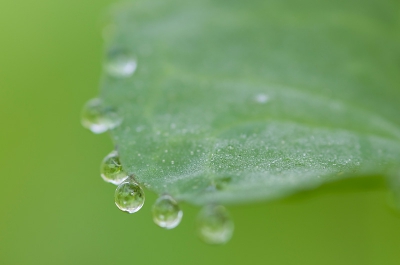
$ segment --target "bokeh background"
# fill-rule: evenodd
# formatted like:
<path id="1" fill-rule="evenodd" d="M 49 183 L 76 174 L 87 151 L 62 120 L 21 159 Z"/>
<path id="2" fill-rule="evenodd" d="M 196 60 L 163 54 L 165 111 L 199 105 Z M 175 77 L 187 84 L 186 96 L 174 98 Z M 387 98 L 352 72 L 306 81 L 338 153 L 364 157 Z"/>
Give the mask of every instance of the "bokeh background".
<path id="1" fill-rule="evenodd" d="M 113 148 L 108 135 L 94 135 L 80 127 L 80 110 L 85 101 L 97 95 L 101 72 L 102 48 L 101 27 L 102 15 L 113 1 L 109 0 L 0 0 L 0 171 L 1 175 L 0 194 L 0 265 L 94 264 L 98 265 L 139 264 L 289 264 L 392 265 L 400 263 L 400 216 L 387 205 L 387 193 L 384 181 L 378 177 L 372 177 L 366 181 L 348 181 L 326 186 L 314 192 L 308 192 L 275 202 L 229 207 L 236 225 L 233 239 L 226 246 L 208 246 L 199 241 L 195 234 L 194 224 L 198 208 L 183 204 L 184 220 L 175 230 L 166 231 L 153 225 L 150 210 L 156 196 L 147 190 L 145 207 L 138 213 L 131 215 L 120 212 L 113 203 L 114 186 L 103 182 L 99 175 L 99 162 Z"/>

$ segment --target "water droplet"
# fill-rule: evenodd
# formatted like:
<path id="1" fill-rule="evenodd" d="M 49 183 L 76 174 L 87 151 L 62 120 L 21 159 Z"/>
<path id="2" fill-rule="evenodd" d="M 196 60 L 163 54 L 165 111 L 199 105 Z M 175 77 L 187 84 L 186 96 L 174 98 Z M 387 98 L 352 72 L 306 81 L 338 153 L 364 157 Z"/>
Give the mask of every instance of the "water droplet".
<path id="1" fill-rule="evenodd" d="M 180 208 L 176 201 L 169 195 L 163 195 L 158 198 L 152 208 L 153 218 L 154 222 L 159 226 L 163 228 L 170 229 L 174 228 L 179 225 L 183 215 L 183 213 Z"/>
<path id="2" fill-rule="evenodd" d="M 113 129 L 121 124 L 122 118 L 119 116 L 114 108 L 107 106 L 105 106 L 102 100 L 98 98 L 96 98 L 88 101 L 84 106 L 82 113 L 81 124 L 86 128 L 97 134 L 105 132 L 105 131 Z"/>
<path id="3" fill-rule="evenodd" d="M 174 163 L 174 161 L 171 161 L 172 166 Z"/>
<path id="4" fill-rule="evenodd" d="M 223 244 L 229 241 L 232 236 L 234 228 L 234 225 L 225 207 L 221 206 L 210 205 L 203 208 L 200 212 L 198 216 L 197 224 L 199 237 L 205 242 L 211 244 Z"/>
<path id="5" fill-rule="evenodd" d="M 140 186 L 130 177 L 129 177 L 118 186 L 115 192 L 115 203 L 118 208 L 123 211 L 130 213 L 134 213 L 140 210 L 143 205 L 145 200 L 145 196 L 144 192 Z"/>
<path id="6" fill-rule="evenodd" d="M 269 99 L 270 98 L 266 95 L 264 94 L 257 94 L 255 98 L 255 99 L 258 103 L 262 103 L 262 104 L 267 102 Z"/>
<path id="7" fill-rule="evenodd" d="M 126 174 L 123 170 L 117 151 L 113 151 L 105 157 L 102 161 L 100 171 L 101 169 L 101 176 L 105 181 L 116 185 L 120 184 L 123 180 L 127 178 Z"/>
<path id="8" fill-rule="evenodd" d="M 104 66 L 105 71 L 110 75 L 116 77 L 128 77 L 132 75 L 135 71 L 137 67 L 137 62 L 135 57 L 129 52 L 125 50 L 121 49 L 112 49 L 108 52 L 107 56 L 106 60 L 107 60 Z"/>

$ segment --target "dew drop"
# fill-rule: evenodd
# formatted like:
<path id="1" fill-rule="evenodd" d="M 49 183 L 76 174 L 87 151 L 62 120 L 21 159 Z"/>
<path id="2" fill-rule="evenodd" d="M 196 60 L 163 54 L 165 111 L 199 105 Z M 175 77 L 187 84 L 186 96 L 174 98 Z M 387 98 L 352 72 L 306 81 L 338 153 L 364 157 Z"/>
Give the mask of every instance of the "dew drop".
<path id="1" fill-rule="evenodd" d="M 113 108 L 105 105 L 102 100 L 98 98 L 95 98 L 88 101 L 84 106 L 82 111 L 81 122 L 84 127 L 90 130 L 94 133 L 99 134 L 109 130 L 113 129 L 121 124 L 122 118 L 118 115 L 116 110 Z"/>
<path id="2" fill-rule="evenodd" d="M 210 205 L 203 208 L 200 212 L 198 216 L 197 223 L 198 233 L 200 238 L 205 242 L 209 244 L 223 244 L 228 242 L 232 236 L 234 228 L 234 225 L 227 210 L 222 206 Z"/>
<path id="3" fill-rule="evenodd" d="M 109 75 L 122 78 L 131 76 L 135 71 L 137 67 L 137 62 L 135 57 L 129 52 L 125 50 L 121 49 L 111 49 L 107 55 L 106 62 L 104 65 L 104 69 Z"/>
<path id="4" fill-rule="evenodd" d="M 130 177 L 129 177 L 120 184 L 117 188 L 115 192 L 115 203 L 118 208 L 123 211 L 130 213 L 134 213 L 140 210 L 143 205 L 145 200 L 145 196 L 144 192 L 140 186 Z"/>
<path id="5" fill-rule="evenodd" d="M 117 185 L 119 185 L 123 180 L 127 178 L 126 174 L 123 170 L 117 151 L 113 151 L 105 157 L 102 162 L 100 167 L 101 175 L 104 181 Z"/>
<path id="6" fill-rule="evenodd" d="M 166 229 L 172 229 L 179 225 L 183 215 L 183 213 L 180 208 L 176 201 L 169 195 L 162 195 L 157 199 L 152 208 L 153 218 L 154 222 L 159 226 Z"/>
<path id="7" fill-rule="evenodd" d="M 267 102 L 269 99 L 269 97 L 267 95 L 263 94 L 257 94 L 255 97 L 255 99 L 257 102 L 262 104 Z"/>

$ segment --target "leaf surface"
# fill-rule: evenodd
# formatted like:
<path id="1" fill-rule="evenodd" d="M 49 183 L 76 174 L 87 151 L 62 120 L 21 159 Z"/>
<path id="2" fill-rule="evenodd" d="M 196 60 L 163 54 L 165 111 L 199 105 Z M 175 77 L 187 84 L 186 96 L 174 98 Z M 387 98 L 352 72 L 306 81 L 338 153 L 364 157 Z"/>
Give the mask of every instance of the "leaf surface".
<path id="1" fill-rule="evenodd" d="M 138 65 L 137 70 L 130 78 L 116 78 L 105 74 L 102 83 L 101 98 L 110 105 L 115 106 L 125 121 L 110 133 L 120 153 L 122 164 L 127 172 L 134 175 L 141 184 L 159 194 L 168 193 L 177 199 L 200 205 L 210 203 L 234 204 L 277 198 L 299 191 L 317 187 L 324 183 L 350 177 L 387 174 L 387 169 L 397 165 L 400 155 L 400 36 L 400 3 L 395 1 L 277 1 L 250 0 L 246 1 L 229 1 L 139 0 L 122 5 L 114 10 L 112 29 L 107 45 L 107 51 L 122 50 L 135 54 Z"/>

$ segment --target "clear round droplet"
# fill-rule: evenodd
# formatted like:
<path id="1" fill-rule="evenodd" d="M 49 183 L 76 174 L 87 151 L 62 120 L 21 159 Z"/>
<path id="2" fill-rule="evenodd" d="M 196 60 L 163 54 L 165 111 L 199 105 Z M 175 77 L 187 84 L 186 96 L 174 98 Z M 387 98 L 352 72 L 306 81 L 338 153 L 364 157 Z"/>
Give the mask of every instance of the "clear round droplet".
<path id="1" fill-rule="evenodd" d="M 105 105 L 101 99 L 97 98 L 88 101 L 84 106 L 82 113 L 81 122 L 84 127 L 90 130 L 94 133 L 99 134 L 109 130 L 113 129 L 121 124 L 122 118 L 118 114 L 115 108 Z"/>
<path id="2" fill-rule="evenodd" d="M 142 189 L 132 178 L 128 178 L 121 183 L 117 188 L 115 192 L 115 203 L 118 208 L 123 211 L 130 213 L 135 213 L 141 209 L 144 203 L 145 199 L 145 195 Z"/>
<path id="3" fill-rule="evenodd" d="M 179 225 L 181 221 L 183 214 L 177 202 L 169 195 L 162 195 L 157 199 L 152 208 L 153 218 L 154 222 L 160 227 L 168 229 L 172 229 Z"/>
<path id="4" fill-rule="evenodd" d="M 112 151 L 111 153 L 106 156 L 103 160 L 101 164 L 101 177 L 102 177 L 104 181 L 117 185 L 119 185 L 122 181 L 128 177 L 126 173 L 124 171 L 121 164 L 118 153 L 116 151 Z"/>
<path id="5" fill-rule="evenodd" d="M 116 77 L 122 78 L 131 76 L 136 70 L 137 66 L 137 62 L 135 57 L 129 52 L 125 50 L 121 49 L 111 49 L 107 55 L 106 62 L 104 66 L 105 71 L 111 76 Z"/>
<path id="6" fill-rule="evenodd" d="M 200 212 L 198 216 L 197 225 L 199 237 L 205 242 L 209 244 L 223 244 L 229 241 L 232 236 L 234 228 L 234 225 L 227 210 L 222 206 L 210 205 L 203 208 Z"/>

